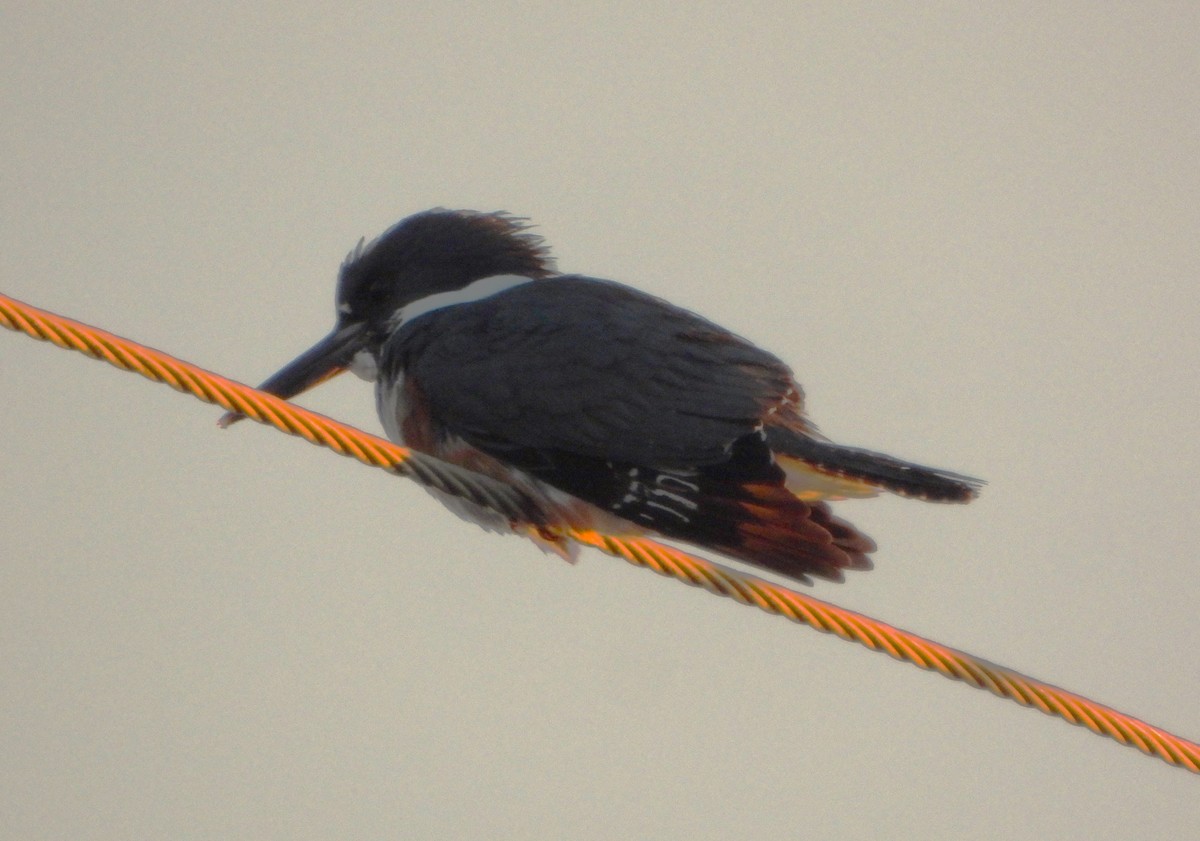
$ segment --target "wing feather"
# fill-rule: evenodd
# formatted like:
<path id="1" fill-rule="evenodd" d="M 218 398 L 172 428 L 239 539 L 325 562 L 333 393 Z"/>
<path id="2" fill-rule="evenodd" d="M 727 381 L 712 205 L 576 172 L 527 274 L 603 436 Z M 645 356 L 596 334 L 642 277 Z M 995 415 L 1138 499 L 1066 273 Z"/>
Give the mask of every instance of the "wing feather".
<path id="1" fill-rule="evenodd" d="M 733 442 L 756 429 L 767 412 L 796 392 L 790 370 L 774 356 L 688 311 L 620 284 L 581 277 L 563 277 L 520 286 L 488 299 L 433 312 L 402 328 L 383 350 L 383 369 L 400 367 L 420 381 L 434 415 L 448 430 L 485 449 L 489 443 L 560 451 L 628 463 L 668 467 L 694 467 L 724 461 Z"/>

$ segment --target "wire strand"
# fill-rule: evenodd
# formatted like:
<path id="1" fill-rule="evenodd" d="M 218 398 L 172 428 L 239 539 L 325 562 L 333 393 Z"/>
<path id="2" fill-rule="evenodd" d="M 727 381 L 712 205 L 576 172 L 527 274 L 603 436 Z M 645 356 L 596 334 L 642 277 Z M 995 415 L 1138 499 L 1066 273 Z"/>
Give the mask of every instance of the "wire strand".
<path id="1" fill-rule="evenodd" d="M 568 539 L 693 586 L 859 644 L 871 649 L 1075 724 L 1181 768 L 1200 775 L 1200 745 L 1081 696 L 870 618 L 645 538 L 615 537 L 546 522 L 534 503 L 501 483 L 394 444 L 123 338 L 25 304 L 0 293 L 0 325 L 136 373 L 360 461 L 478 503 L 505 516 L 520 531 L 537 540 L 554 542 Z"/>

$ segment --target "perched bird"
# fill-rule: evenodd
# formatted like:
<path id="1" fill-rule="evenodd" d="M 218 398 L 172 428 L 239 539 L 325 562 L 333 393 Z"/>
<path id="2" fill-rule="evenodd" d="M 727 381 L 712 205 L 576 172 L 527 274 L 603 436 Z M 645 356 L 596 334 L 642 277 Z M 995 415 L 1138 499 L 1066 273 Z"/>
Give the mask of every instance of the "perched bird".
<path id="1" fill-rule="evenodd" d="M 845 569 L 869 569 L 874 542 L 832 514 L 825 500 L 872 496 L 882 491 L 934 502 L 966 502 L 977 495 L 981 481 L 827 441 L 806 418 L 801 390 L 789 368 L 774 356 L 700 316 L 618 282 L 557 273 L 542 240 L 510 214 L 436 209 L 407 217 L 368 245 L 359 244 L 341 266 L 336 295 L 337 322 L 332 333 L 259 386 L 285 400 L 347 369 L 375 382 L 378 413 L 389 439 L 524 491 L 553 520 L 615 536 L 656 535 L 703 547 L 799 581 L 815 576 L 841 581 Z M 515 524 L 473 502 L 438 494 L 456 513 L 491 530 L 507 531 Z"/>

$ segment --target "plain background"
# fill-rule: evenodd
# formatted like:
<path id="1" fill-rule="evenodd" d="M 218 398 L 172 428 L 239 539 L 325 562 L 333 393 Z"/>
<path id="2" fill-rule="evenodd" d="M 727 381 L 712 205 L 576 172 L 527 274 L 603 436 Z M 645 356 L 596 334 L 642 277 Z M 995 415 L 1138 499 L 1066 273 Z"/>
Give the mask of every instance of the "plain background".
<path id="1" fill-rule="evenodd" d="M 808 390 L 813 418 L 835 439 L 982 476 L 991 482 L 976 505 L 939 507 L 893 499 L 843 503 L 839 510 L 880 542 L 876 570 L 811 592 L 1108 703 L 1185 736 L 1200 737 L 1196 544 L 1200 341 L 1200 14 L 1193 3 L 443 4 L 170 4 L 12 4 L 0 35 L 0 290 L 256 383 L 331 327 L 334 272 L 346 250 L 407 214 L 436 205 L 507 210 L 533 218 L 565 269 L 626 281 L 704 313 L 788 359 Z M 589 552 L 576 567 L 461 523 L 414 486 L 254 425 L 219 432 L 216 410 L 72 354 L 8 333 L 0 337 L 0 835 L 7 838 L 993 838 L 1113 839 L 1187 837 L 1200 825 L 1200 780 L 1084 730 Z M 377 431 L 370 387 L 347 376 L 304 398 L 306 405 Z"/>

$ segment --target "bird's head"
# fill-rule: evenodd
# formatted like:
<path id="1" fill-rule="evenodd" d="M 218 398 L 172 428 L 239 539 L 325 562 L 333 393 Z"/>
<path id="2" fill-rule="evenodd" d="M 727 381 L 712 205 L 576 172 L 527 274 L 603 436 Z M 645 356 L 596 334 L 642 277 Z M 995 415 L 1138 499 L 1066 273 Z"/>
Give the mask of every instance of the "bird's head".
<path id="1" fill-rule="evenodd" d="M 404 322 L 405 310 L 425 299 L 461 290 L 480 280 L 498 276 L 516 276 L 540 279 L 554 274 L 553 263 L 540 237 L 528 232 L 525 220 L 503 213 L 434 209 L 405 218 L 372 242 L 360 245 L 347 256 L 340 269 L 336 295 L 336 324 L 331 333 L 262 383 L 260 390 L 288 399 L 349 369 L 373 380 L 383 342 Z M 231 412 L 220 419 L 223 427 L 243 417 Z"/>

